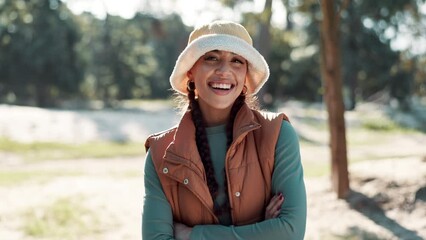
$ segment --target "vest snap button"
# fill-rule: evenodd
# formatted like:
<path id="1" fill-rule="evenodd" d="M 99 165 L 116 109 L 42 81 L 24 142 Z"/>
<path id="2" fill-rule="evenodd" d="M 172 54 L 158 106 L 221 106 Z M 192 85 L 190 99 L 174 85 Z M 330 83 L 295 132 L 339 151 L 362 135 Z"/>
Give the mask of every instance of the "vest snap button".
<path id="1" fill-rule="evenodd" d="M 186 185 L 190 182 L 189 181 L 188 179 L 184 179 L 183 183 Z"/>
<path id="2" fill-rule="evenodd" d="M 241 193 L 240 195 L 240 192 L 236 192 L 235 195 L 236 197 L 240 197 Z"/>
<path id="3" fill-rule="evenodd" d="M 164 167 L 166 168 L 163 168 L 163 173 L 166 174 L 168 173 L 168 168 Z"/>

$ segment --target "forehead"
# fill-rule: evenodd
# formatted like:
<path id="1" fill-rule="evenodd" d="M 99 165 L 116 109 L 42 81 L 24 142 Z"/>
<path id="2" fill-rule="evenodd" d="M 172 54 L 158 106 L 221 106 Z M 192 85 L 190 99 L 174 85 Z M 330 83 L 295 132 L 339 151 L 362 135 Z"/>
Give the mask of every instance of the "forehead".
<path id="1" fill-rule="evenodd" d="M 230 55 L 242 57 L 242 56 L 239 55 L 233 52 L 226 51 L 222 50 L 211 50 L 213 51 L 209 51 L 204 54 L 206 54 L 213 53 L 226 55 L 224 54 L 230 54 Z"/>

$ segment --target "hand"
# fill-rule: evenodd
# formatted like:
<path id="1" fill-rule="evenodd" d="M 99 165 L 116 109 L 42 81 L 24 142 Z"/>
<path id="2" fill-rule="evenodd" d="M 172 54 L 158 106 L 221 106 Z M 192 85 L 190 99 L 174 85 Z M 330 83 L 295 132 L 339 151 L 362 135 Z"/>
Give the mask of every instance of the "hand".
<path id="1" fill-rule="evenodd" d="M 284 198 L 281 192 L 280 194 L 276 194 L 270 201 L 267 207 L 266 206 L 265 216 L 265 220 L 266 220 L 278 217 L 281 210 L 282 203 L 284 202 Z"/>
<path id="2" fill-rule="evenodd" d="M 174 235 L 176 240 L 188 240 L 190 239 L 190 235 L 192 230 L 192 228 L 187 226 L 183 224 L 174 222 Z"/>

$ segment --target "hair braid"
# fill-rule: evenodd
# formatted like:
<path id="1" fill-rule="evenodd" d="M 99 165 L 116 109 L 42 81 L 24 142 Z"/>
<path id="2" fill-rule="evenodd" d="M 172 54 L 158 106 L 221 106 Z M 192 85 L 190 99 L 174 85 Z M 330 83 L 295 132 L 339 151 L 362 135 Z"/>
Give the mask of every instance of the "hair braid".
<path id="1" fill-rule="evenodd" d="M 196 130 L 196 144 L 203 164 L 205 169 L 208 187 L 211 195 L 214 200 L 218 193 L 218 184 L 215 177 L 213 165 L 210 153 L 210 148 L 208 142 L 207 135 L 204 122 L 203 121 L 202 113 L 199 106 L 198 101 L 195 100 L 195 94 L 193 89 L 190 90 L 188 95 L 189 101 L 189 108 L 191 111 L 192 117 Z"/>

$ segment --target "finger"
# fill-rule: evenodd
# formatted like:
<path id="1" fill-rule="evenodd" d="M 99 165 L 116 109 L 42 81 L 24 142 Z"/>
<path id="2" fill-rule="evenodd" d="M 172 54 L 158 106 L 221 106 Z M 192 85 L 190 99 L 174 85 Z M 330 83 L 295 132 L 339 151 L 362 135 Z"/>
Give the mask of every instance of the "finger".
<path id="1" fill-rule="evenodd" d="M 270 212 L 268 213 L 268 217 L 270 218 L 274 218 L 278 217 L 281 212 L 282 202 L 283 204 L 284 198 L 280 198 L 279 203 L 280 204 L 276 204 L 274 207 L 276 206 L 276 208 L 272 208 Z"/>
<path id="2" fill-rule="evenodd" d="M 269 210 L 272 212 L 275 212 L 276 209 L 281 207 L 282 203 L 283 203 L 284 199 L 282 194 L 278 194 L 274 200 L 271 200 L 270 205 L 269 204 L 270 208 Z"/>
<path id="3" fill-rule="evenodd" d="M 265 213 L 265 219 L 270 219 L 278 217 L 281 212 L 281 207 L 276 208 L 278 209 L 272 209 L 269 211 Z"/>
<path id="4" fill-rule="evenodd" d="M 277 218 L 281 212 L 281 208 L 278 209 L 272 214 L 270 218 Z"/>
<path id="5" fill-rule="evenodd" d="M 272 199 L 270 201 L 266 208 L 266 211 L 271 211 L 275 203 L 278 199 L 278 195 L 274 195 Z"/>
<path id="6" fill-rule="evenodd" d="M 274 196 L 270 201 L 270 202 L 265 210 L 265 219 L 269 219 L 274 218 L 278 216 L 281 210 L 281 207 L 284 200 L 282 194 L 276 194 L 278 195 L 274 195 Z"/>
<path id="7" fill-rule="evenodd" d="M 276 211 L 280 211 L 281 209 L 281 205 L 274 205 L 272 208 L 267 211 L 268 215 L 270 216 L 274 215 Z"/>

